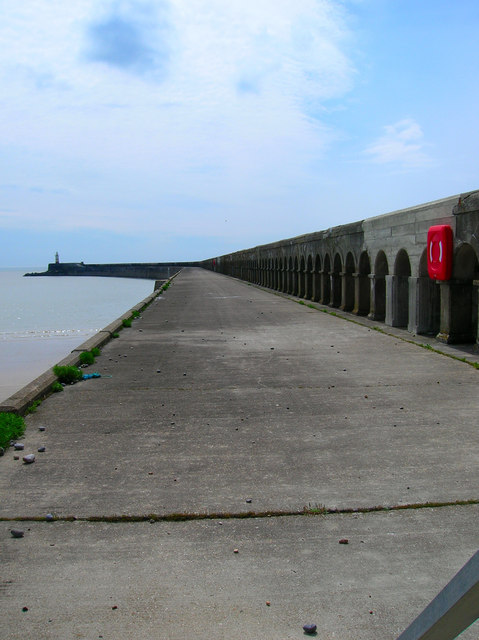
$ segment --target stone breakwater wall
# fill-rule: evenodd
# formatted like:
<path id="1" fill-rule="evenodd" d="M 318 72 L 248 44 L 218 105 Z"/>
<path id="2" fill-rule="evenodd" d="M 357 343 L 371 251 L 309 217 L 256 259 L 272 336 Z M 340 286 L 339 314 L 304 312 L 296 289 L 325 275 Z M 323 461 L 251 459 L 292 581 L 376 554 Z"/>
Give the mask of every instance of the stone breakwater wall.
<path id="1" fill-rule="evenodd" d="M 479 191 L 473 191 L 353 223 L 212 258 L 199 263 L 203 267 L 275 290 L 379 321 L 387 325 L 406 329 L 412 333 L 433 336 L 445 343 L 478 343 L 479 233 Z M 427 231 L 432 225 L 449 225 L 453 232 L 453 267 L 451 280 L 435 281 L 428 276 L 427 259 Z"/>
<path id="2" fill-rule="evenodd" d="M 197 263 L 191 262 L 161 263 L 124 263 L 86 264 L 82 262 L 78 263 L 63 263 L 49 263 L 47 271 L 38 273 L 27 273 L 26 276 L 90 276 L 117 277 L 160 280 L 165 280 L 171 277 L 184 267 L 189 266 L 198 266 Z"/>

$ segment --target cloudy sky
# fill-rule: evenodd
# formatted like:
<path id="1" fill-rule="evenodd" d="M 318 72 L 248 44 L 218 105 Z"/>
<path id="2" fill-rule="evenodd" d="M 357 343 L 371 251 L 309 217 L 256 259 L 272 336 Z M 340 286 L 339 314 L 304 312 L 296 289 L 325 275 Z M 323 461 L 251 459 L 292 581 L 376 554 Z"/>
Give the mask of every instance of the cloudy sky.
<path id="1" fill-rule="evenodd" d="M 0 0 L 0 266 L 45 266 L 58 250 L 62 261 L 102 262 L 196 260 L 333 226 L 479 188 L 479 81 L 479 2 L 471 0 L 161 0 Z"/>

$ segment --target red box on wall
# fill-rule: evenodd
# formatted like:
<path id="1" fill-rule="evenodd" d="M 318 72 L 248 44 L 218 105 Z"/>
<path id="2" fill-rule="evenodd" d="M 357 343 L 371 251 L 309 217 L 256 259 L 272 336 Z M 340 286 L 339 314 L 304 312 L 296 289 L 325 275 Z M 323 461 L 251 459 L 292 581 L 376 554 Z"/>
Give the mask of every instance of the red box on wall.
<path id="1" fill-rule="evenodd" d="M 453 235 L 452 228 L 448 225 L 438 225 L 429 227 L 427 238 L 427 259 L 428 271 L 430 278 L 437 280 L 450 280 L 452 272 L 453 250 Z"/>

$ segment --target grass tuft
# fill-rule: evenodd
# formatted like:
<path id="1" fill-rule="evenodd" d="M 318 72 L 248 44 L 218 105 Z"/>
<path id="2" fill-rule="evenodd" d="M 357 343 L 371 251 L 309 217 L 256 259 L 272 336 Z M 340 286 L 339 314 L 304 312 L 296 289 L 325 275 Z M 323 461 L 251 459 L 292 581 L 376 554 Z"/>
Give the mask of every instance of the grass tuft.
<path id="1" fill-rule="evenodd" d="M 12 413 L 0 413 L 0 445 L 3 449 L 9 446 L 11 440 L 15 440 L 22 436 L 25 430 L 25 423 L 22 417 Z"/>

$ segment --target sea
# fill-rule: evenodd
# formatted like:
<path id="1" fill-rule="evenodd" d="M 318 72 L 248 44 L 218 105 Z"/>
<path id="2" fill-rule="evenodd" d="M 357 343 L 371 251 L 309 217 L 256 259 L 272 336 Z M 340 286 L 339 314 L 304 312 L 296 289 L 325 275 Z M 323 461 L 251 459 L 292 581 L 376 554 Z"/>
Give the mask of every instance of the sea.
<path id="1" fill-rule="evenodd" d="M 61 276 L 57 277 L 46 276 L 24 277 L 24 273 L 44 271 L 44 267 L 0 268 L 0 403 L 65 357 L 75 348 L 153 292 L 154 280 L 122 278 Z"/>

